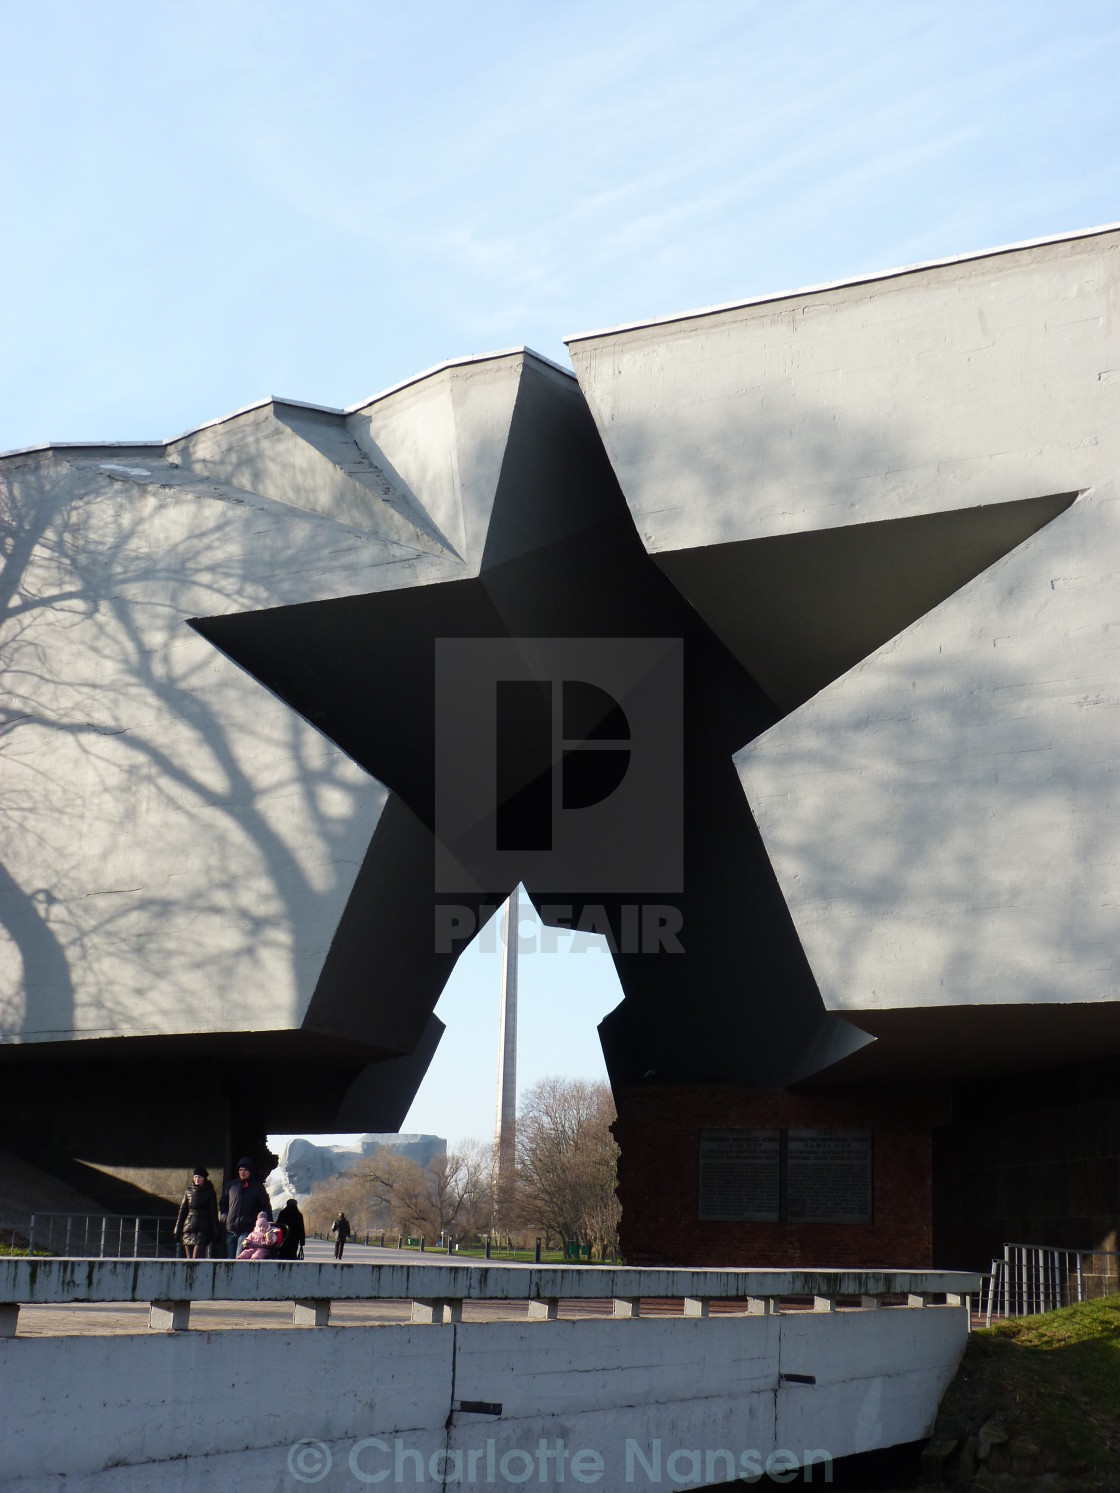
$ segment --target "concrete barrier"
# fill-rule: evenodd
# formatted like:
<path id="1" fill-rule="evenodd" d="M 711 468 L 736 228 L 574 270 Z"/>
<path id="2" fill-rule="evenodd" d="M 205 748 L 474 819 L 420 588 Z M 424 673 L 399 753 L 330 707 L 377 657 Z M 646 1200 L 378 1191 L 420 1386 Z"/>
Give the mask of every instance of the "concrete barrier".
<path id="1" fill-rule="evenodd" d="M 608 1489 L 701 1487 L 771 1471 L 804 1473 L 806 1457 L 823 1485 L 825 1460 L 918 1438 L 929 1432 L 941 1394 L 959 1362 L 969 1324 L 964 1298 L 979 1287 L 978 1277 L 934 1272 L 649 1271 L 459 1266 L 414 1267 L 22 1260 L 2 1262 L 0 1301 L 9 1306 L 28 1302 L 389 1299 L 464 1301 L 554 1302 L 569 1297 L 637 1301 L 653 1296 L 708 1301 L 732 1297 L 742 1306 L 736 1315 L 465 1322 L 434 1312 L 431 1324 L 12 1337 L 0 1343 L 0 1395 L 5 1486 L 42 1493 L 65 1476 L 68 1493 L 232 1487 L 243 1493 L 306 1486 L 356 1490 L 366 1485 L 564 1489 L 586 1485 Z M 879 1301 L 884 1291 L 923 1303 L 923 1309 L 750 1310 L 792 1296 Z M 924 1308 L 933 1292 L 949 1294 L 958 1304 Z"/>
<path id="2" fill-rule="evenodd" d="M 176 1260 L 74 1258 L 48 1259 L 0 1258 L 0 1305 L 173 1300 L 202 1301 L 281 1301 L 299 1298 L 351 1300 L 400 1300 L 423 1299 L 510 1301 L 672 1298 L 737 1300 L 808 1297 L 824 1299 L 973 1293 L 979 1290 L 980 1276 L 952 1271 L 907 1271 L 704 1269 L 454 1264 Z"/>

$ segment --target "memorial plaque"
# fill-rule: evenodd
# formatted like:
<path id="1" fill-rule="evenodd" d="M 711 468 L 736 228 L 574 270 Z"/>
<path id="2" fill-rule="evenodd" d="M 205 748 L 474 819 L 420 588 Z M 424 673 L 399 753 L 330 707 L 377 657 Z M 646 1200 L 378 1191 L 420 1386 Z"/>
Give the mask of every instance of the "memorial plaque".
<path id="1" fill-rule="evenodd" d="M 790 1129 L 786 1134 L 786 1180 L 785 1217 L 788 1222 L 818 1222 L 870 1224 L 873 1220 L 872 1159 L 872 1134 L 870 1130 Z"/>
<path id="2" fill-rule="evenodd" d="M 781 1135 L 778 1129 L 760 1130 L 702 1130 L 700 1137 L 699 1166 L 699 1220 L 704 1221 L 734 1221 L 775 1222 L 780 1220 Z"/>

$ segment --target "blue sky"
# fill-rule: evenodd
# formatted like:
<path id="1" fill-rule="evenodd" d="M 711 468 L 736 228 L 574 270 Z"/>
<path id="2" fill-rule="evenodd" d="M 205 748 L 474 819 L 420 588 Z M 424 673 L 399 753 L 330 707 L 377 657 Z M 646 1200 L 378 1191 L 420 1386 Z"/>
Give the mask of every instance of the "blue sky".
<path id="1" fill-rule="evenodd" d="M 755 4 L 613 0 L 409 5 L 341 0 L 199 0 L 168 6 L 135 0 L 0 0 L 0 450 L 51 440 L 164 438 L 270 393 L 344 406 L 444 359 L 525 343 L 564 362 L 563 335 L 1100 224 L 1120 219 L 1120 9 L 1116 1 L 868 0 Z M 492 1127 L 498 956 L 468 955 L 439 1008 L 451 1028 L 407 1124 L 457 1138 Z M 523 961 L 522 1083 L 548 1072 L 602 1073 L 594 1022 L 619 997 L 607 957 L 533 954 Z"/>

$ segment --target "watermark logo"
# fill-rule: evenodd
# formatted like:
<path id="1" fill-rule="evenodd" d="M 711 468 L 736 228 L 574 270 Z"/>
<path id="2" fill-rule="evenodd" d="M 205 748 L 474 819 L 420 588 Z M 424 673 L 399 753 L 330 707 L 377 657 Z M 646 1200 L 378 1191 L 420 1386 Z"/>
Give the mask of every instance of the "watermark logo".
<path id="1" fill-rule="evenodd" d="M 561 937 L 571 935 L 567 947 L 569 954 L 599 953 L 648 954 L 684 952 L 680 937 L 683 927 L 683 914 L 674 904 L 650 903 L 625 903 L 609 908 L 600 903 L 584 903 L 577 909 L 570 904 L 541 904 L 539 926 L 534 918 L 528 935 L 524 930 L 525 918 L 519 917 L 517 929 L 513 935 L 519 956 L 559 952 Z M 456 952 L 480 931 L 479 947 L 484 954 L 496 952 L 499 922 L 497 906 L 484 906 L 477 912 L 469 906 L 441 902 L 435 906 L 435 952 L 442 954 Z"/>
<path id="2" fill-rule="evenodd" d="M 401 1437 L 365 1436 L 351 1444 L 345 1461 L 351 1478 L 357 1485 L 503 1487 L 554 1487 L 559 1484 L 596 1485 L 611 1476 L 613 1484 L 636 1488 L 709 1487 L 726 1482 L 756 1484 L 764 1477 L 777 1484 L 827 1485 L 833 1482 L 833 1458 L 822 1448 L 760 1450 L 664 1445 L 659 1437 L 644 1443 L 628 1436 L 622 1448 L 569 1447 L 563 1438 L 539 1438 L 532 1447 L 521 1447 L 489 1437 L 474 1446 L 419 1449 Z M 306 1439 L 296 1442 L 288 1452 L 288 1469 L 298 1483 L 322 1482 L 334 1465 L 330 1449 L 320 1441 Z"/>
<path id="3" fill-rule="evenodd" d="M 315 1439 L 305 1438 L 293 1444 L 288 1451 L 287 1462 L 288 1470 L 296 1481 L 306 1484 L 314 1484 L 323 1481 L 329 1473 L 333 1464 L 332 1453 L 326 1444 Z"/>
<path id="4" fill-rule="evenodd" d="M 436 892 L 472 893 L 524 880 L 528 886 L 611 895 L 680 892 L 683 872 L 683 644 L 681 639 L 437 639 L 435 677 L 435 774 Z"/>

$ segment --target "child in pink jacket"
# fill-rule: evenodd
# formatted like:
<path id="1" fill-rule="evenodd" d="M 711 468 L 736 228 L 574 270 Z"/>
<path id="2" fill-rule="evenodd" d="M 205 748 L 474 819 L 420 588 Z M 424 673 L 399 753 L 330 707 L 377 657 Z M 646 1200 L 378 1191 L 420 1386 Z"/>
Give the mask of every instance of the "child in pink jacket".
<path id="1" fill-rule="evenodd" d="M 238 1260 L 262 1260 L 272 1258 L 277 1247 L 283 1242 L 284 1230 L 270 1221 L 263 1211 L 258 1214 L 254 1228 L 245 1238 L 240 1252 L 237 1257 Z"/>

